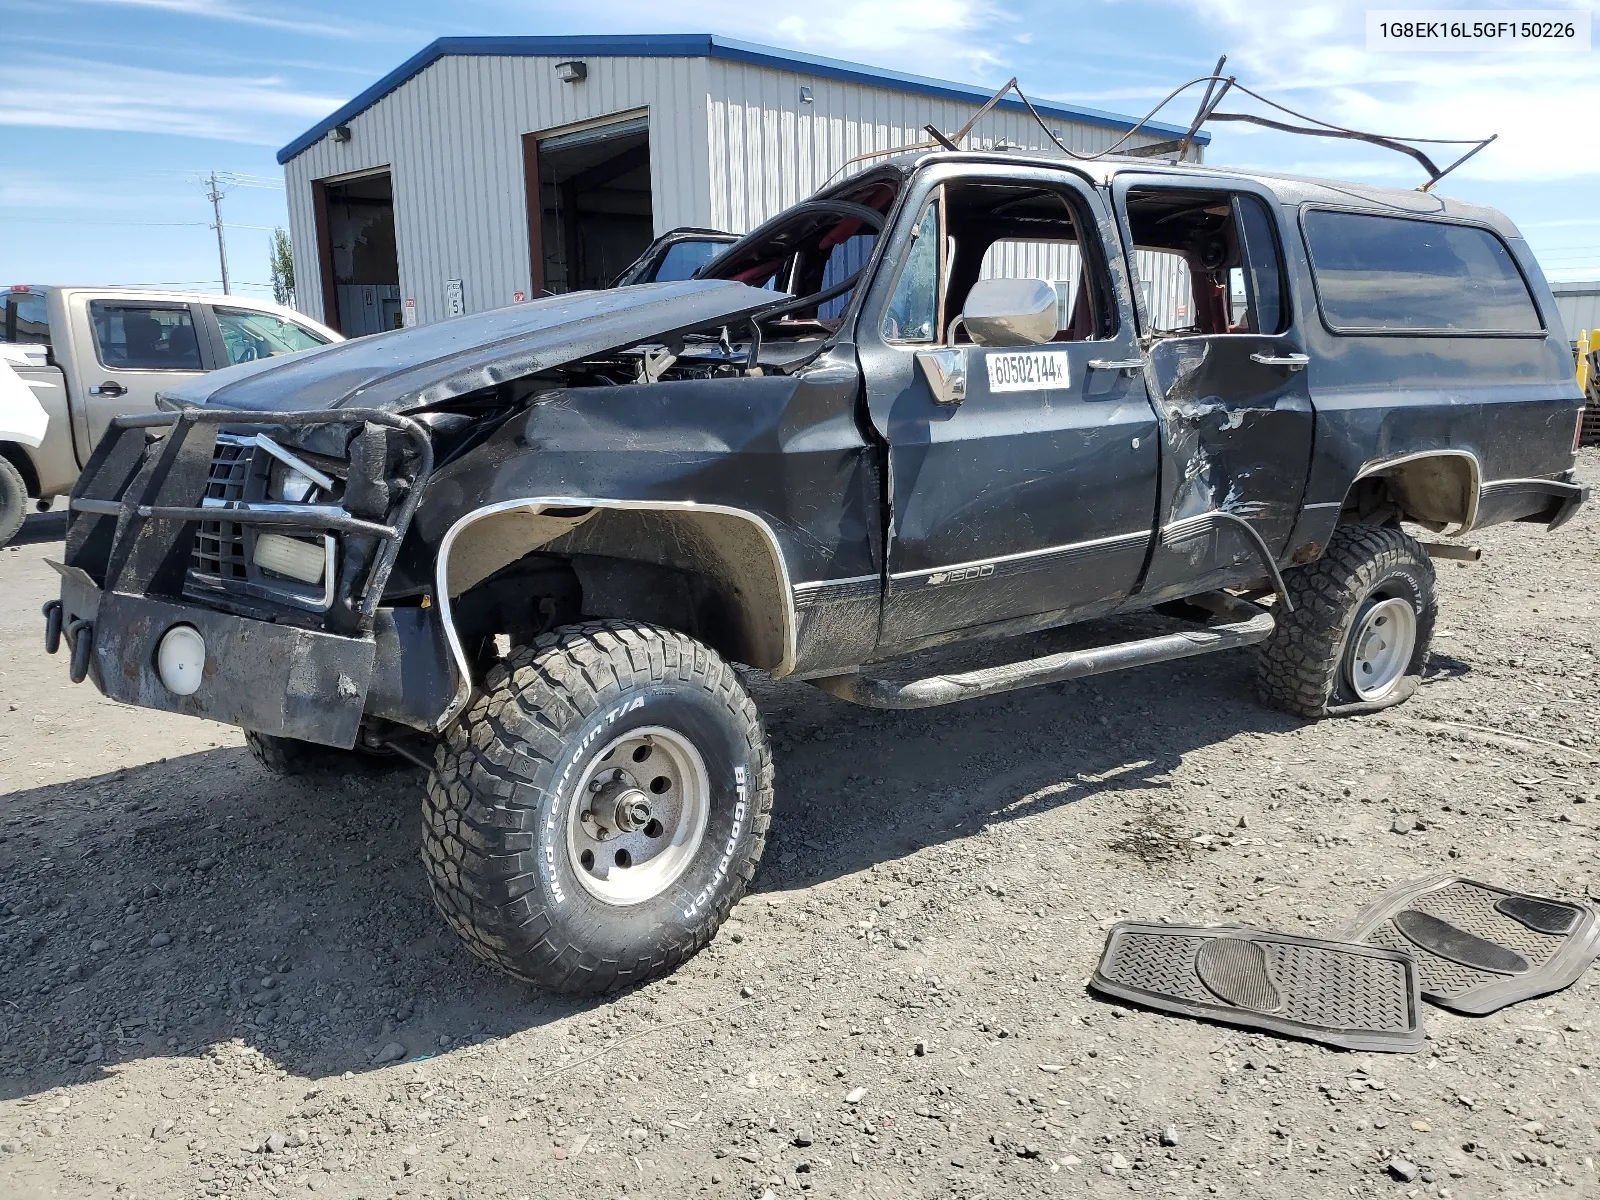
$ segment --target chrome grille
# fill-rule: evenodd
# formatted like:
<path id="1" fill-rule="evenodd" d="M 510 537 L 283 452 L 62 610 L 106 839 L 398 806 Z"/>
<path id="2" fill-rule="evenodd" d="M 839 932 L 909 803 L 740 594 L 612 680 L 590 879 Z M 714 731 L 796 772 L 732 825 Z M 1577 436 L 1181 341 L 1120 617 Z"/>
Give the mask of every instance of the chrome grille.
<path id="1" fill-rule="evenodd" d="M 287 536 L 321 545 L 326 565 L 322 582 L 312 586 L 263 568 L 255 559 L 258 539 L 267 532 L 254 524 L 222 519 L 199 521 L 183 593 L 192 598 L 231 593 L 322 612 L 332 604 L 335 572 L 336 539 L 333 534 L 285 529 Z M 274 459 L 272 451 L 255 436 L 219 433 L 201 504 L 204 509 L 234 504 L 247 506 L 278 502 L 268 496 Z M 315 527 L 314 516 L 307 525 Z"/>
<path id="2" fill-rule="evenodd" d="M 243 581 L 248 578 L 248 560 L 244 527 L 236 522 L 209 521 L 200 523 L 191 555 L 191 570 L 220 582 Z M 209 471 L 203 503 L 217 504 L 246 500 L 258 453 L 253 440 L 226 434 L 219 434 Z"/>

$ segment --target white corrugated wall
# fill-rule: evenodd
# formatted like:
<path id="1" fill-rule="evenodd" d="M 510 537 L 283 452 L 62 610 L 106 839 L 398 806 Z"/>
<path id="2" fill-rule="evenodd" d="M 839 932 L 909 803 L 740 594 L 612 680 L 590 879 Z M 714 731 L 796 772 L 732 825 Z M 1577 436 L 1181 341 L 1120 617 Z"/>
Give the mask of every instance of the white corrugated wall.
<path id="1" fill-rule="evenodd" d="M 929 141 L 923 127 L 931 123 L 951 135 L 971 118 L 977 105 L 718 59 L 708 61 L 710 91 L 705 103 L 706 141 L 710 155 L 710 225 L 741 234 L 819 189 L 839 167 L 858 154 Z M 987 147 L 1002 139 L 1029 149 L 1052 149 L 1049 139 L 1029 114 L 995 109 L 975 128 L 969 145 Z M 1047 123 L 1072 150 L 1090 152 L 1106 149 L 1121 134 L 1106 128 L 1046 117 Z M 1130 144 L 1141 145 L 1163 140 L 1166 136 L 1135 135 Z M 811 89 L 812 102 L 801 102 L 800 87 Z"/>
<path id="2" fill-rule="evenodd" d="M 313 317 L 323 314 L 311 181 L 384 166 L 392 171 L 401 291 L 416 301 L 419 324 L 444 318 L 446 280 L 461 279 L 468 313 L 504 306 L 531 288 L 521 136 L 629 111 L 649 110 L 655 229 L 705 222 L 709 201 L 708 172 L 703 135 L 707 60 L 684 58 L 588 58 L 588 80 L 566 85 L 554 75 L 555 58 L 446 56 L 348 122 L 352 140 L 342 144 L 325 137 L 285 165 L 299 307 Z"/>
<path id="3" fill-rule="evenodd" d="M 700 224 L 742 233 L 820 187 L 834 170 L 858 153 L 924 141 L 926 123 L 953 133 L 977 106 L 793 72 L 706 58 L 586 57 L 588 79 L 576 85 L 558 81 L 554 57 L 446 56 L 349 121 L 352 137 L 342 144 L 326 136 L 285 165 L 299 306 L 311 316 L 323 315 L 311 182 L 378 168 L 392 171 L 401 294 L 415 299 L 419 324 L 444 318 L 446 280 L 461 279 L 468 313 L 503 306 L 531 290 L 521 136 L 642 109 L 649 113 L 655 231 Z M 1028 148 L 1046 148 L 1049 140 L 1027 114 L 995 111 L 973 132 L 978 145 L 1002 138 Z M 1103 150 L 1118 134 L 1105 128 L 1048 118 L 1050 126 L 1074 149 Z M 814 101 L 801 103 L 800 86 L 810 87 Z"/>

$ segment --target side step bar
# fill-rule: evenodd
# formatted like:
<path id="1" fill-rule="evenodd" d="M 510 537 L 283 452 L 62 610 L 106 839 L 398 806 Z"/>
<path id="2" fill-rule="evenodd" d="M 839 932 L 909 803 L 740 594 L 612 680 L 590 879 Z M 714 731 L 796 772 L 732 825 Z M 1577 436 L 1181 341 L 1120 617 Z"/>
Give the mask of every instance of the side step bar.
<path id="1" fill-rule="evenodd" d="M 927 708 L 1047 683 L 1090 676 L 1131 667 L 1186 658 L 1259 643 L 1271 635 L 1276 621 L 1269 611 L 1225 593 L 1191 598 L 1190 603 L 1209 608 L 1227 619 L 1226 623 L 1109 645 L 1061 653 L 960 674 L 935 676 L 904 682 L 853 674 L 817 678 L 809 682 L 841 699 L 872 708 L 898 710 Z"/>

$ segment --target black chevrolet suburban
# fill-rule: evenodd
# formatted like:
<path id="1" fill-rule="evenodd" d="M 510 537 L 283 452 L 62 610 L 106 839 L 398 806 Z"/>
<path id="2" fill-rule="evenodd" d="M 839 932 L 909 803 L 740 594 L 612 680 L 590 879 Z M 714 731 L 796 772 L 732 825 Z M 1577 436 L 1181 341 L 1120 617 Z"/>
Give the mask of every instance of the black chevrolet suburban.
<path id="1" fill-rule="evenodd" d="M 568 295 L 239 366 L 173 388 L 159 413 L 114 421 L 73 495 L 60 601 L 46 606 L 47 647 L 69 646 L 72 673 L 119 701 L 238 724 L 263 763 L 284 772 L 407 759 L 427 767 L 423 851 L 437 906 L 479 957 L 523 979 L 569 991 L 602 991 L 667 971 L 706 943 L 754 875 L 775 791 L 769 743 L 734 663 L 882 709 L 926 706 L 1115 669 L 1255 644 L 1263 699 L 1308 719 L 1374 710 L 1413 694 L 1436 615 L 1431 557 L 1463 554 L 1448 538 L 1508 520 L 1559 528 L 1587 495 L 1572 477 L 1581 401 L 1551 294 L 1523 239 L 1501 214 L 1430 194 L 1122 158 L 1086 164 L 1028 153 L 931 152 L 892 158 L 797 204 L 726 248 L 688 280 Z M 1020 662 L 1000 638 L 1132 611 L 1160 632 Z M 921 679 L 894 665 L 917 650 L 988 637 L 997 666 Z"/>

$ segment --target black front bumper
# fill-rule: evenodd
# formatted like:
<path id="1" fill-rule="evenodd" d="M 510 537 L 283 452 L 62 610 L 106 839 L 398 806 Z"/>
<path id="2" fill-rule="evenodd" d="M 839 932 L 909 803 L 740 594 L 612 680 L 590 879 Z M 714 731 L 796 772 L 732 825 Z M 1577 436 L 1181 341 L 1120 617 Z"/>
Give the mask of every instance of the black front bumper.
<path id="1" fill-rule="evenodd" d="M 116 419 L 97 449 L 73 494 L 64 565 L 52 564 L 62 576 L 61 600 L 46 606 L 46 647 L 53 653 L 64 636 L 72 650 L 72 678 L 90 678 L 106 696 L 125 703 L 228 723 L 258 732 L 347 748 L 356 744 L 366 714 L 425 729 L 444 711 L 455 688 L 454 670 L 433 610 L 378 608 L 384 584 L 433 462 L 426 430 L 408 419 L 359 411 L 260 413 L 185 410 L 180 413 Z M 403 497 L 382 522 L 355 517 L 336 504 L 299 508 L 285 503 L 201 504 L 218 426 L 293 427 L 320 423 L 385 425 L 413 439 L 419 448 Z M 347 626 L 330 631 L 313 614 L 264 612 L 253 599 L 234 608 L 232 596 L 199 602 L 183 594 L 197 527 L 220 518 L 235 523 L 362 538 L 380 547 L 363 570 L 340 580 Z M 156 654 L 162 638 L 177 625 L 193 626 L 206 644 L 200 687 L 190 695 L 177 695 L 161 681 Z M 146 429 L 170 426 L 167 436 L 148 441 Z"/>
<path id="2" fill-rule="evenodd" d="M 352 638 L 230 615 L 199 606 L 103 591 L 81 570 L 52 564 L 63 575 L 60 621 L 74 652 L 87 654 L 87 675 L 107 697 L 125 703 L 223 722 L 259 732 L 348 748 L 357 740 L 374 671 L 376 643 L 372 635 Z M 204 640 L 207 650 L 201 685 L 193 695 L 179 696 L 166 689 L 156 670 L 156 651 L 162 637 L 175 625 L 192 625 Z M 87 639 L 87 650 L 79 651 L 80 639 Z"/>

